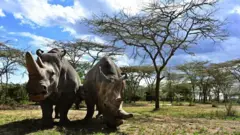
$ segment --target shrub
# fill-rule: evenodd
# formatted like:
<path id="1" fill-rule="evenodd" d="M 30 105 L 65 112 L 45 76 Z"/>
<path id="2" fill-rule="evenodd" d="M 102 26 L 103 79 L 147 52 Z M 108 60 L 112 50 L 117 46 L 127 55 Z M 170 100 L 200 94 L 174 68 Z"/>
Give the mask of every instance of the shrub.
<path id="1" fill-rule="evenodd" d="M 231 101 L 227 103 L 225 103 L 226 115 L 229 116 L 236 116 L 237 111 L 234 109 L 233 108 L 233 103 Z"/>
<path id="2" fill-rule="evenodd" d="M 218 103 L 216 102 L 212 102 L 212 107 L 218 107 Z"/>
<path id="3" fill-rule="evenodd" d="M 25 102 L 28 101 L 28 96 L 24 85 L 16 84 L 9 84 L 7 88 L 4 84 L 2 87 L 3 89 L 0 90 L 0 104 L 4 104 L 13 105 L 20 104 Z"/>
<path id="4" fill-rule="evenodd" d="M 180 102 L 173 102 L 172 105 L 175 106 L 183 106 L 184 104 Z"/>
<path id="5" fill-rule="evenodd" d="M 195 106 L 195 103 L 191 101 L 189 104 L 189 106 Z"/>

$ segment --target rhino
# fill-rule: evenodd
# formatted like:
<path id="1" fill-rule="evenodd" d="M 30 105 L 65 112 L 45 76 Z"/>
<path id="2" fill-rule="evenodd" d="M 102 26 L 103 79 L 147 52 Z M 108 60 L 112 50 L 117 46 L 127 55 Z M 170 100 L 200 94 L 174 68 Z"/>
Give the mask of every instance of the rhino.
<path id="1" fill-rule="evenodd" d="M 29 79 L 26 86 L 30 101 L 39 102 L 41 107 L 42 113 L 42 125 L 45 127 L 53 127 L 53 120 L 52 116 L 53 110 L 53 105 L 57 105 L 60 115 L 60 124 L 67 124 L 70 122 L 67 116 L 69 110 L 76 98 L 76 93 L 80 91 L 81 87 L 81 82 L 79 76 L 75 70 L 68 61 L 64 57 L 66 53 L 66 50 L 54 49 L 51 50 L 47 53 L 45 53 L 40 49 L 35 52 L 38 56 L 36 62 L 31 53 L 27 52 L 25 56 L 26 62 L 26 66 L 28 73 Z"/>
<path id="2" fill-rule="evenodd" d="M 126 84 L 125 83 L 125 79 L 127 79 L 127 75 L 126 74 L 121 72 L 120 68 L 118 68 L 116 64 L 111 60 L 111 58 L 105 56 L 86 74 L 85 79 L 83 86 L 84 91 L 85 95 L 85 100 L 87 107 L 87 113 L 84 119 L 87 120 L 91 119 L 94 113 L 95 104 L 99 112 L 98 117 L 101 113 L 102 115 L 103 120 L 107 125 L 107 126 L 111 128 L 115 128 L 120 125 L 123 124 L 123 119 L 132 118 L 134 114 L 128 113 L 122 109 L 123 90 L 124 90 Z"/>

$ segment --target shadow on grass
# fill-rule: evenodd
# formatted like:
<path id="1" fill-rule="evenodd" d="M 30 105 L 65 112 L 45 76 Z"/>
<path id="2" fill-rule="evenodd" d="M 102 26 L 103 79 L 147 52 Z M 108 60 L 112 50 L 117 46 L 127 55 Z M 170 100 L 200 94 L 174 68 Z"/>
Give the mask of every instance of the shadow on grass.
<path id="1" fill-rule="evenodd" d="M 116 129 L 110 129 L 106 128 L 104 124 L 102 124 L 99 120 L 95 119 L 91 119 L 93 120 L 87 122 L 82 120 L 79 120 L 73 121 L 67 126 L 58 126 L 58 122 L 57 124 L 56 122 L 54 128 L 50 128 L 61 133 L 62 134 L 89 134 L 98 133 L 109 134 L 113 132 L 115 133 L 124 135 L 126 133 L 120 132 Z M 19 135 L 32 133 L 42 131 L 47 129 L 45 129 L 41 128 L 41 119 L 24 119 L 26 120 L 12 122 L 7 124 L 1 125 L 0 126 L 0 134 L 3 135 L 7 134 L 8 135 Z"/>

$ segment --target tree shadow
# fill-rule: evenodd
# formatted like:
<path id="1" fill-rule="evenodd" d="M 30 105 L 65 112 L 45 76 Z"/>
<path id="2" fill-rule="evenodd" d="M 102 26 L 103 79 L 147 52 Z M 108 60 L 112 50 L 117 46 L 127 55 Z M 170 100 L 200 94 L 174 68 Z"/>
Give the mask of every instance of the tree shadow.
<path id="1" fill-rule="evenodd" d="M 119 130 L 117 129 L 112 129 L 106 128 L 106 126 L 98 120 L 97 119 L 93 119 L 87 122 L 83 120 L 79 120 L 71 121 L 71 123 L 69 125 L 65 126 L 59 126 L 55 121 L 55 125 L 53 129 L 63 134 L 91 134 L 98 133 L 109 134 L 113 132 L 115 133 L 122 134 L 124 135 L 125 133 L 117 131 Z M 42 130 L 46 130 L 46 128 L 41 128 L 41 119 L 24 119 L 26 120 L 17 121 L 2 125 L 0 125 L 0 134 L 3 135 L 7 134 L 10 135 L 14 134 L 15 135 L 19 135 L 32 133 L 37 132 Z"/>

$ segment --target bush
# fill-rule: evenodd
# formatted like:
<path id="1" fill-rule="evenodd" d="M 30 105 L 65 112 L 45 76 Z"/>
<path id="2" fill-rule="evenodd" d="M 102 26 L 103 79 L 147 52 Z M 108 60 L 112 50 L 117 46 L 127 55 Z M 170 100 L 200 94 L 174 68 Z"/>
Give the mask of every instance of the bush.
<path id="1" fill-rule="evenodd" d="M 218 107 L 218 103 L 216 102 L 212 102 L 212 107 Z"/>
<path id="2" fill-rule="evenodd" d="M 191 101 L 189 104 L 189 106 L 195 106 L 195 103 Z"/>
<path id="3" fill-rule="evenodd" d="M 15 84 L 9 84 L 7 88 L 4 84 L 2 87 L 4 89 L 0 90 L 0 104 L 4 104 L 13 105 L 20 104 L 25 102 L 28 101 L 28 96 L 27 92 L 25 88 L 25 85 Z"/>
<path id="4" fill-rule="evenodd" d="M 226 115 L 229 116 L 236 116 L 237 111 L 234 109 L 233 110 L 233 106 L 232 102 L 228 102 L 230 103 L 225 103 Z"/>
<path id="5" fill-rule="evenodd" d="M 224 119 L 226 115 L 225 116 L 225 112 L 223 111 L 215 110 L 217 111 L 212 111 L 210 114 L 210 118 L 219 118 Z"/>
<path id="6" fill-rule="evenodd" d="M 184 104 L 180 102 L 173 102 L 172 105 L 175 106 L 183 106 Z"/>

